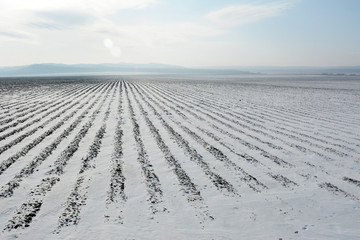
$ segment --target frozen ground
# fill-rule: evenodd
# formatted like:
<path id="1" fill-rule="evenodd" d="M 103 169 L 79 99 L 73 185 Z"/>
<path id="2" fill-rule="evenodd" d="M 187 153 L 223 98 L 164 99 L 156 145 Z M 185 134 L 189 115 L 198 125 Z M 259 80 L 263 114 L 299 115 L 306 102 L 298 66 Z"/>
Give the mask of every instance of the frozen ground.
<path id="1" fill-rule="evenodd" d="M 0 239 L 360 239 L 360 78 L 339 76 L 247 76 L 162 75 L 156 76 L 31 78 L 0 79 Z"/>

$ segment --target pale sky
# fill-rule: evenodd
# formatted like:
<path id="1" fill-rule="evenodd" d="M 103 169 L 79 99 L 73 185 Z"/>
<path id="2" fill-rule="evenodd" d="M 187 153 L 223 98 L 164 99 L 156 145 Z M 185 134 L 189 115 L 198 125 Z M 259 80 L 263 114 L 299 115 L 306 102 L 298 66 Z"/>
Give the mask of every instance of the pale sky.
<path id="1" fill-rule="evenodd" d="M 0 66 L 9 66 L 39 63 L 118 63 L 122 62 L 137 63 L 158 63 L 179 65 L 188 67 L 205 66 L 331 66 L 360 65 L 360 0 L 195 0 L 50 0 L 0 0 Z"/>

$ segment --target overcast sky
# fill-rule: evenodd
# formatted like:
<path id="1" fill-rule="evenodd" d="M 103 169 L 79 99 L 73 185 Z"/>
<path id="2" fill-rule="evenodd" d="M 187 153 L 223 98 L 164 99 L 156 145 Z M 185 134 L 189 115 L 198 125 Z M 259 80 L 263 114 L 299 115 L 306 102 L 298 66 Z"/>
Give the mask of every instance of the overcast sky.
<path id="1" fill-rule="evenodd" d="M 327 66 L 360 65 L 360 0 L 354 0 L 196 0 L 40 0 L 0 0 L 0 66 L 22 65 L 36 63 L 116 63 L 120 62 L 141 63 L 148 63 L 152 62 L 193 67 L 198 66 Z"/>

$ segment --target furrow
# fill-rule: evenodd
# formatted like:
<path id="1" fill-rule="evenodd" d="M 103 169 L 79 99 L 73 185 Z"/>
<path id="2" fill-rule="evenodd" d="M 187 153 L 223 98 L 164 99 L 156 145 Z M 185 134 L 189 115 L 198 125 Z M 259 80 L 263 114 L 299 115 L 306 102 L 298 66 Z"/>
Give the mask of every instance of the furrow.
<path id="1" fill-rule="evenodd" d="M 56 109 L 61 107 L 67 104 L 72 103 L 70 102 L 74 99 L 67 100 L 72 97 L 70 96 L 62 96 L 58 98 L 57 102 L 54 103 L 50 105 L 48 105 L 48 101 L 32 110 L 31 111 L 32 114 L 21 119 L 16 118 L 16 122 L 10 124 L 2 127 L 1 129 L 0 127 L 0 133 L 10 128 L 13 128 L 17 126 L 22 123 L 23 123 L 36 116 L 47 111 L 52 108 Z M 43 117 L 47 115 L 46 113 L 45 115 L 41 117 Z M 43 118 L 37 118 L 40 120 Z M 80 91 L 80 95 L 81 93 L 83 91 Z"/>
<path id="2" fill-rule="evenodd" d="M 266 107 L 258 105 L 252 104 L 251 109 L 258 108 L 259 108 L 259 111 L 268 111 L 271 113 L 269 114 L 274 114 L 278 113 L 282 115 L 280 116 L 286 116 L 282 118 L 289 120 L 287 121 L 293 121 L 294 123 L 298 122 L 297 123 L 307 124 L 305 125 L 311 124 L 308 122 L 315 119 L 309 118 L 311 119 L 306 118 L 304 119 L 300 116 L 296 115 L 292 116 L 290 113 L 290 115 L 285 112 L 285 113 L 276 109 L 267 109 L 271 107 Z M 337 126 L 337 127 L 329 125 L 330 124 L 325 125 L 321 122 L 320 122 L 316 124 L 316 125 L 321 127 L 325 129 L 334 130 L 334 131 L 344 133 L 355 137 L 354 133 L 347 130 L 343 130 L 345 129 L 340 127 L 342 126 Z"/>
<path id="3" fill-rule="evenodd" d="M 283 167 L 290 167 L 294 166 L 292 164 L 285 161 L 276 156 L 269 153 L 261 148 L 242 139 L 232 134 L 213 124 L 210 124 L 213 128 L 226 135 L 236 140 L 243 145 L 251 149 L 259 151 L 261 155 L 271 160 L 275 163 Z M 177 100 L 189 108 L 197 111 L 204 115 L 209 119 L 211 119 L 219 123 L 223 126 L 225 126 L 229 128 L 234 131 L 238 132 L 243 133 L 243 131 L 239 129 L 232 126 L 232 125 L 228 124 L 221 120 L 212 116 L 212 115 L 205 112 L 199 109 L 196 109 L 192 106 L 183 102 L 183 101 L 177 99 Z"/>
<path id="4" fill-rule="evenodd" d="M 236 136 L 227 131 L 224 131 L 224 128 L 219 127 L 214 125 L 212 125 L 212 127 L 225 135 L 226 135 L 236 140 L 242 141 L 241 140 L 241 139 L 236 137 Z M 291 144 L 291 146 L 292 146 L 301 152 L 307 153 L 310 150 L 295 144 L 285 142 L 287 143 L 285 144 Z M 321 171 L 322 171 L 326 174 L 330 174 L 322 168 L 321 167 Z M 333 159 L 327 158 L 327 156 L 325 156 L 326 159 L 330 161 L 334 161 Z M 179 103 L 181 101 L 176 101 L 176 103 Z M 169 102 L 171 101 L 167 99 L 167 102 Z M 308 162 L 303 162 L 306 164 L 308 164 Z M 209 134 L 210 136 L 213 134 Z M 266 155 L 265 153 L 265 157 L 267 157 Z M 304 176 L 302 175 L 300 174 L 300 176 Z M 211 118 L 211 116 L 208 117 Z M 315 154 L 319 155 L 316 153 L 315 153 Z M 325 157 L 323 156 L 322 156 L 323 158 Z M 189 107 L 191 107 L 190 105 Z M 271 155 L 270 157 L 272 157 Z"/>
<path id="5" fill-rule="evenodd" d="M 80 219 L 80 215 L 81 207 L 86 204 L 87 196 L 87 189 L 92 177 L 85 174 L 90 168 L 96 167 L 92 165 L 94 160 L 97 156 L 99 152 L 106 127 L 106 124 L 103 124 L 96 134 L 94 141 L 90 147 L 89 151 L 87 156 L 81 160 L 81 168 L 77 179 L 74 187 L 72 191 L 65 204 L 65 209 L 59 217 L 58 228 L 57 226 L 56 232 L 59 232 L 62 227 L 79 224 Z"/>
<path id="6" fill-rule="evenodd" d="M 49 129 L 23 148 L 18 152 L 4 161 L 0 163 L 0 175 L 21 157 L 26 155 L 29 151 L 41 142 L 64 124 L 66 120 L 67 120 L 73 115 L 71 115 L 64 118 L 60 121 L 54 126 Z"/>
<path id="7" fill-rule="evenodd" d="M 71 103 L 75 98 L 74 99 L 64 103 L 61 105 L 56 107 L 56 109 L 54 106 L 54 109 L 49 109 L 52 107 L 50 106 L 47 108 L 48 112 L 47 112 L 40 117 L 37 118 L 28 123 L 13 130 L 1 136 L 0 137 L 0 141 L 1 141 L 17 133 L 19 133 L 28 127 L 33 125 L 34 124 L 41 122 L 41 120 L 58 110 L 58 109 L 67 105 Z M 93 92 L 99 88 L 95 86 L 90 88 L 86 91 L 87 92 L 81 94 L 80 96 L 84 95 L 85 97 L 90 91 Z M 60 101 L 63 102 L 64 102 L 64 100 Z M 36 114 L 33 115 L 36 116 Z M 47 122 L 49 122 L 48 120 Z"/>
<path id="8" fill-rule="evenodd" d="M 324 147 L 320 145 L 304 139 L 302 139 L 296 136 L 282 132 L 282 131 L 265 128 L 263 125 L 259 124 L 252 123 L 252 125 L 256 126 L 258 128 L 252 128 L 246 125 L 241 123 L 238 121 L 227 117 L 223 114 L 218 112 L 215 112 L 213 107 L 207 107 L 206 109 L 217 116 L 221 118 L 236 124 L 237 125 L 241 127 L 265 136 L 270 138 L 274 140 L 275 139 L 284 142 L 281 138 L 273 136 L 263 131 L 259 130 L 259 128 L 264 129 L 267 131 L 270 131 L 279 135 L 285 136 L 288 137 L 293 140 L 303 143 L 305 143 L 311 146 L 314 146 L 326 152 L 327 152 L 343 157 L 348 155 L 348 154 L 341 152 L 338 151 L 332 148 L 326 147 Z M 201 105 L 194 103 L 194 105 L 200 107 L 198 108 L 204 109 L 204 104 Z M 251 133 L 250 135 L 238 129 L 242 134 L 246 135 L 251 136 Z M 316 153 L 316 154 L 320 154 L 320 156 L 324 156 L 325 158 L 329 158 L 328 157 L 320 153 Z M 256 140 L 259 142 L 263 142 L 257 138 Z M 268 145 L 271 147 L 275 149 L 276 149 L 276 147 Z M 292 145 L 294 146 L 288 145 L 294 148 L 296 146 Z M 198 109 L 196 109 L 199 111 L 204 112 Z M 208 114 L 207 114 L 207 116 L 212 116 Z M 224 112 L 223 109 L 222 112 Z"/>
<path id="9" fill-rule="evenodd" d="M 173 102 L 170 100 L 166 101 L 166 102 L 153 95 L 156 99 L 157 101 L 162 102 L 162 103 L 170 108 L 178 114 L 186 121 L 193 125 L 199 130 L 217 142 L 236 155 L 244 159 L 249 162 L 253 163 L 254 164 L 262 164 L 262 163 L 258 161 L 258 160 L 244 152 L 240 153 L 237 152 L 222 141 L 221 139 L 211 132 L 200 127 L 196 124 L 193 124 L 193 122 L 189 120 L 189 118 L 182 112 L 186 112 L 191 115 L 195 117 L 195 119 L 202 121 L 206 121 L 198 115 L 179 105 L 175 102 Z M 170 106 L 169 103 L 173 104 L 175 107 Z M 159 104 L 155 101 L 153 101 L 154 104 Z M 166 113 L 166 111 L 164 108 L 164 112 Z M 152 93 L 155 94 L 155 92 Z"/>
<path id="10" fill-rule="evenodd" d="M 151 163 L 149 162 L 147 153 L 145 152 L 143 141 L 141 137 L 140 128 L 136 119 L 135 113 L 128 93 L 127 86 L 125 86 L 125 92 L 128 103 L 128 108 L 133 127 L 132 131 L 137 145 L 137 153 L 138 155 L 137 160 L 140 164 L 145 180 L 145 182 L 149 196 L 148 202 L 149 202 L 152 213 L 154 214 L 158 212 L 162 212 L 166 210 L 163 205 L 163 193 L 159 179 L 155 172 Z"/>
<path id="11" fill-rule="evenodd" d="M 337 147 L 344 150 L 353 152 L 357 153 L 358 152 L 354 149 L 344 145 L 344 143 L 348 145 L 353 145 L 353 143 L 351 143 L 343 139 L 337 138 L 332 136 L 326 135 L 320 131 L 318 131 L 314 132 L 314 130 L 308 129 L 302 128 L 304 127 L 299 126 L 298 122 L 292 124 L 295 124 L 293 125 L 289 124 L 289 121 L 286 120 L 275 116 L 274 115 L 266 114 L 262 112 L 258 114 L 253 111 L 252 110 L 251 114 L 267 121 L 266 123 L 272 122 L 270 123 L 275 124 L 274 128 L 282 130 L 289 132 L 308 138 L 319 142 Z M 296 129 L 297 131 L 284 128 L 285 127 L 281 127 L 278 125 L 289 127 L 293 129 Z M 334 140 L 338 142 L 343 142 L 340 144 L 328 141 L 330 139 Z M 316 137 L 309 135 L 311 133 L 316 135 L 318 137 Z M 360 147 L 359 143 L 355 146 Z M 320 138 L 322 135 L 325 139 Z M 308 132 L 310 133 L 308 134 L 304 133 L 304 132 Z M 279 121 L 277 121 L 273 120 L 275 119 Z"/>
<path id="12" fill-rule="evenodd" d="M 234 123 L 244 129 L 247 129 L 253 132 L 255 132 L 262 135 L 267 137 L 273 140 L 277 138 L 273 136 L 263 132 L 263 131 L 257 129 L 251 128 L 248 126 L 236 120 L 231 119 L 223 114 L 214 111 L 214 106 L 208 106 L 206 103 L 205 105 L 202 101 L 202 105 L 195 103 L 194 105 L 204 110 L 203 106 L 206 105 L 207 107 L 206 109 L 212 114 L 231 122 Z M 252 134 L 247 133 L 239 129 L 237 129 L 237 131 L 244 135 L 253 139 L 258 142 L 268 146 L 268 147 L 279 150 L 285 150 L 280 146 L 279 146 L 267 141 L 265 141 L 257 137 Z M 203 111 L 194 108 L 195 110 L 200 112 L 208 117 L 213 115 L 208 114 Z M 229 113 L 223 109 L 220 110 L 224 113 Z"/>
<path id="13" fill-rule="evenodd" d="M 278 126 L 276 126 L 280 124 L 278 122 L 273 122 L 277 124 L 274 128 L 288 132 L 294 133 L 306 138 L 327 144 L 339 147 L 345 147 L 341 145 L 339 145 L 333 144 L 321 139 L 305 134 L 292 130 L 292 131 L 287 129 L 283 127 Z M 337 155 L 342 157 L 344 156 L 348 156 L 348 154 L 337 150 L 332 148 L 326 147 L 313 143 L 313 141 L 302 139 L 293 135 L 292 136 L 301 142 L 304 142 L 317 147 L 325 151 L 330 152 Z M 235 118 L 245 122 L 252 125 L 257 128 L 265 129 L 264 124 L 265 122 L 258 119 L 255 120 L 263 122 L 260 124 L 258 124 L 235 115 L 231 112 L 222 110 L 222 112 Z M 202 105 L 205 105 L 212 108 L 215 106 L 219 107 L 222 109 L 227 106 L 220 106 L 217 104 L 212 102 L 211 105 L 208 103 L 201 100 L 199 103 Z M 291 126 L 285 121 L 281 123 L 282 126 Z M 248 112 L 246 113 L 256 116 L 253 111 L 251 112 L 252 113 Z M 241 126 L 247 128 L 245 125 L 241 124 Z M 271 117 L 274 118 L 273 113 L 272 113 Z M 247 116 L 248 115 L 242 114 L 243 116 Z M 296 122 L 297 127 L 298 126 L 298 122 Z M 255 119 L 253 116 L 251 119 Z M 253 129 L 249 129 L 253 131 L 255 130 Z M 233 121 L 235 120 L 230 120 Z"/>
<path id="14" fill-rule="evenodd" d="M 204 172 L 209 178 L 214 185 L 218 190 L 225 190 L 227 194 L 239 195 L 232 185 L 222 177 L 211 170 L 208 164 L 204 161 L 202 156 L 195 149 L 191 147 L 187 141 L 168 124 L 155 109 L 155 108 L 146 102 L 147 104 L 160 121 L 169 134 L 171 135 L 173 140 L 175 140 L 178 145 L 183 149 L 184 153 L 188 156 L 190 160 L 195 162 Z"/>
<path id="15" fill-rule="evenodd" d="M 120 205 L 122 208 L 127 200 L 127 197 L 125 193 L 125 181 L 126 179 L 123 172 L 123 167 L 124 163 L 123 158 L 123 132 L 122 128 L 123 120 L 123 107 L 121 95 L 123 91 L 122 90 L 122 82 L 119 89 L 120 95 L 117 111 L 117 122 L 114 139 L 114 149 L 112 155 L 111 163 L 112 167 L 110 171 L 111 175 L 109 189 L 107 192 L 106 207 L 108 212 L 113 206 L 118 207 L 114 205 Z M 117 214 L 116 222 L 123 223 L 123 211 L 121 210 L 115 214 Z M 105 219 L 109 220 L 110 216 L 105 214 Z"/>
<path id="16" fill-rule="evenodd" d="M 268 173 L 269 177 L 270 176 L 277 181 L 283 185 L 284 187 L 289 188 L 293 188 L 294 186 L 298 186 L 298 184 L 291 180 L 286 177 L 283 176 L 278 174 L 274 175 L 275 174 Z"/>
<path id="17" fill-rule="evenodd" d="M 37 167 L 41 165 L 43 161 L 45 161 L 52 153 L 63 140 L 68 137 L 75 128 L 80 124 L 83 119 L 89 112 L 93 108 L 100 98 L 100 96 L 91 104 L 73 121 L 71 125 L 62 132 L 52 143 L 45 147 L 43 151 L 33 158 L 33 160 L 23 168 L 15 175 L 13 179 L 4 185 L 1 189 L 0 198 L 9 197 L 13 195 L 14 190 L 18 188 L 23 179 L 33 174 Z M 63 120 L 65 121 L 73 116 L 88 103 L 86 102 L 80 106 Z"/>
<path id="18" fill-rule="evenodd" d="M 47 173 L 48 177 L 43 178 L 40 184 L 30 191 L 29 197 L 19 208 L 15 213 L 15 216 L 10 219 L 4 229 L 4 231 L 10 231 L 14 229 L 20 228 L 24 228 L 29 227 L 33 219 L 37 214 L 40 210 L 43 203 L 43 200 L 47 193 L 50 192 L 53 187 L 56 183 L 60 181 L 60 176 L 64 173 L 64 169 L 70 159 L 79 147 L 80 141 L 85 137 L 102 107 L 108 96 L 108 94 L 104 94 L 105 96 L 101 102 L 98 107 L 92 114 L 89 121 L 85 124 L 83 126 L 79 132 L 69 144 L 67 148 L 63 151 L 59 157 L 55 162 L 54 167 Z M 75 191 L 77 186 L 81 185 L 83 181 L 83 176 L 80 176 L 77 181 L 75 185 Z M 89 156 L 94 153 L 90 151 L 97 151 L 97 147 L 93 145 L 92 146 L 89 151 Z M 112 83 L 107 92 L 108 92 L 112 89 L 113 85 Z M 94 140 L 94 144 L 98 143 L 97 138 Z M 101 98 L 99 98 L 92 104 L 95 104 Z M 101 134 L 98 135 L 100 138 Z"/>
<path id="19" fill-rule="evenodd" d="M 320 189 L 321 188 L 323 188 L 336 195 L 341 195 L 347 198 L 349 198 L 353 200 L 358 201 L 360 200 L 359 198 L 339 188 L 331 183 L 327 182 L 319 184 Z"/>
<path id="20" fill-rule="evenodd" d="M 274 111 L 287 115 L 292 115 L 297 118 L 302 117 L 310 118 L 315 119 L 319 121 L 323 121 L 328 122 L 334 124 L 339 124 L 339 119 L 332 119 L 332 121 L 328 121 L 331 119 L 327 118 L 324 118 L 316 116 L 315 116 L 314 112 L 311 114 L 307 114 L 298 110 L 299 109 L 287 109 L 283 107 L 280 109 L 270 106 L 266 106 L 267 108 L 271 108 L 271 112 L 275 112 Z M 203 92 L 203 89 L 197 88 L 195 89 L 197 90 L 193 89 L 192 91 L 196 97 L 199 93 Z M 251 103 L 253 106 L 256 105 L 260 107 L 260 106 L 259 104 Z M 227 101 L 224 102 L 225 106 L 226 105 L 230 103 Z M 209 95 L 207 91 L 204 96 L 208 96 Z M 185 92 L 189 92 L 187 88 Z M 343 117 L 341 117 L 342 119 L 343 121 Z M 261 107 L 265 107 L 263 106 L 261 106 Z M 355 123 L 354 123 L 355 125 L 357 124 Z"/>
<path id="21" fill-rule="evenodd" d="M 64 114 L 69 110 L 73 108 L 86 98 L 89 98 L 90 93 L 87 95 L 85 95 L 77 100 L 77 101 L 73 103 L 69 106 L 62 110 L 58 113 L 47 120 L 40 125 L 25 133 L 21 135 L 7 144 L 4 145 L 0 147 L 0 154 L 14 146 L 19 143 L 26 138 L 30 136 L 36 132 L 40 129 L 42 129 L 50 123 Z M 17 132 L 23 129 L 17 129 L 19 130 L 15 130 L 9 134 L 4 136 L 9 137 L 7 135 L 12 135 L 12 133 Z M 54 109 L 53 112 L 57 111 L 59 109 Z M 41 119 L 43 118 L 38 118 Z"/>
<path id="22" fill-rule="evenodd" d="M 158 130 L 149 118 L 147 113 L 139 102 L 139 100 L 135 98 L 135 99 L 142 114 L 143 119 L 144 118 L 149 129 L 163 155 L 166 160 L 169 167 L 173 172 L 176 176 L 182 191 L 186 196 L 186 198 L 190 205 L 195 208 L 202 222 L 201 223 L 207 220 L 213 220 L 215 217 L 211 216 L 205 204 L 202 196 L 200 190 L 198 190 L 196 185 L 192 181 L 191 179 L 183 169 L 180 164 L 175 157 L 171 152 L 169 148 L 165 143 Z"/>
<path id="23" fill-rule="evenodd" d="M 271 111 L 268 109 L 259 105 L 256 106 L 252 105 L 250 107 L 246 105 L 242 104 L 240 107 L 242 111 L 248 114 L 259 117 L 260 116 L 256 114 L 259 114 L 261 115 L 259 119 L 256 119 L 256 121 L 263 122 L 261 119 L 265 119 L 263 117 L 263 115 L 269 116 L 271 120 L 272 119 L 277 119 L 281 121 L 283 121 L 287 123 L 293 123 L 295 129 L 303 129 L 299 125 L 299 116 L 295 116 L 297 117 L 291 121 L 286 114 L 281 114 L 274 111 Z M 332 136 L 324 135 L 323 131 L 319 131 L 318 133 L 319 135 L 323 135 L 328 139 L 330 138 L 336 140 L 346 142 L 344 143 L 348 144 L 350 143 L 345 140 L 336 138 L 336 137 Z M 306 121 L 301 124 L 306 126 L 309 125 L 309 127 L 313 128 L 314 124 L 315 123 L 310 123 Z M 224 103 L 226 104 L 218 105 L 221 108 L 227 108 L 229 109 L 228 105 L 232 105 L 228 103 Z M 219 102 L 214 102 L 214 100 L 210 99 L 207 96 L 206 101 L 211 101 L 213 105 L 214 103 L 215 105 Z M 191 96 L 195 97 L 198 96 L 200 92 L 196 92 L 196 93 Z M 250 117 L 249 116 L 241 114 L 243 113 L 236 112 L 236 114 L 240 114 L 243 116 L 247 116 L 248 119 Z M 334 133 L 335 136 L 339 135 L 337 134 L 339 133 Z M 310 130 L 305 130 L 312 132 L 311 128 Z M 319 126 L 319 123 L 314 125 Z M 327 126 L 321 125 L 326 128 Z M 248 111 L 244 110 L 248 108 Z M 255 112 L 258 111 L 258 113 Z M 267 112 L 268 114 L 265 113 Z"/>
<path id="24" fill-rule="evenodd" d="M 313 153 L 329 161 L 334 161 L 334 159 L 316 151 L 299 145 L 297 144 L 286 141 L 283 138 L 271 136 L 274 139 L 275 139 L 282 142 L 291 147 L 305 153 L 308 152 Z M 212 119 L 225 125 L 233 130 L 238 132 L 240 130 L 236 128 L 235 128 L 219 119 L 215 118 L 211 115 L 207 113 L 204 113 L 204 108 L 199 107 L 203 110 L 197 109 L 195 110 L 198 111 L 206 115 L 207 115 L 207 117 Z M 269 131 L 288 137 L 293 140 L 296 140 L 301 141 L 297 137 L 290 134 L 287 134 L 277 130 L 267 129 Z M 343 154 L 337 152 L 330 148 L 327 148 L 323 147 L 322 149 L 325 151 L 333 153 L 336 152 L 336 154 L 343 157 Z M 263 132 L 263 131 L 256 129 L 253 130 L 257 132 L 261 132 L 267 136 L 270 136 L 269 134 Z M 218 115 L 220 114 L 221 119 L 225 119 L 228 120 L 223 114 L 218 113 Z M 261 125 L 257 124 L 259 128 L 266 129 Z M 315 145 L 317 144 L 314 144 L 309 141 L 307 141 L 311 146 Z M 231 120 L 233 119 L 229 119 L 229 121 L 233 122 L 236 124 L 237 121 Z M 213 110 L 209 109 L 207 111 L 213 112 Z M 250 129 L 248 130 L 252 130 L 254 129 L 253 128 L 246 127 Z M 178 103 L 179 102 L 183 101 L 178 99 Z M 188 101 L 190 100 L 185 100 Z"/>
<path id="25" fill-rule="evenodd" d="M 343 180 L 351 183 L 359 187 L 360 187 L 360 181 L 358 180 L 352 179 L 354 178 L 344 177 Z"/>
<path id="26" fill-rule="evenodd" d="M 176 124 L 185 132 L 194 139 L 219 161 L 224 163 L 227 168 L 235 172 L 235 174 L 240 175 L 240 180 L 246 183 L 249 187 L 255 191 L 260 192 L 261 192 L 261 190 L 267 189 L 267 187 L 256 179 L 256 178 L 249 174 L 243 169 L 236 164 L 228 158 L 225 154 L 215 147 L 211 145 L 194 132 L 179 122 L 174 120 L 171 120 Z M 150 101 L 155 105 L 156 105 L 165 111 L 162 107 L 147 94 L 143 92 L 147 97 L 147 100 L 143 100 L 145 101 L 149 100 Z M 138 92 L 139 90 L 135 87 Z M 139 95 L 142 96 L 141 92 Z M 156 100 L 160 101 L 159 99 Z"/>
<path id="27" fill-rule="evenodd" d="M 3 125 L 11 122 L 15 120 L 16 120 L 19 122 L 23 122 L 26 120 L 22 120 L 18 118 L 24 117 L 28 114 L 33 112 L 32 116 L 39 114 L 42 111 L 36 112 L 39 110 L 43 109 L 43 108 L 47 109 L 50 107 L 46 105 L 49 103 L 47 102 L 45 102 L 41 104 L 36 103 L 36 107 L 34 109 L 32 105 L 29 106 L 25 109 L 20 110 L 22 111 L 17 111 L 12 113 L 10 118 L 0 121 L 0 125 Z M 56 99 L 52 99 L 53 103 L 55 101 L 59 101 L 60 99 L 60 102 L 64 101 L 64 97 L 67 98 L 68 98 L 72 95 L 81 94 L 84 90 L 83 88 L 79 87 L 80 88 L 71 90 L 71 95 L 70 95 L 64 91 L 65 92 Z"/>

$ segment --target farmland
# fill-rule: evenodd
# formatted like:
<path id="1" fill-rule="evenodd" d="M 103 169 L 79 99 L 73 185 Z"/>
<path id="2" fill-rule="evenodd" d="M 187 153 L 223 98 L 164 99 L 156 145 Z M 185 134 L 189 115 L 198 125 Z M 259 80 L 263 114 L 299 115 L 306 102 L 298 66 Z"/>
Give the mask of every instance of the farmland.
<path id="1" fill-rule="evenodd" d="M 0 239 L 82 239 L 316 239 L 354 239 L 360 236 L 360 78 L 355 76 L 272 76 L 141 75 L 135 76 L 0 78 Z"/>

